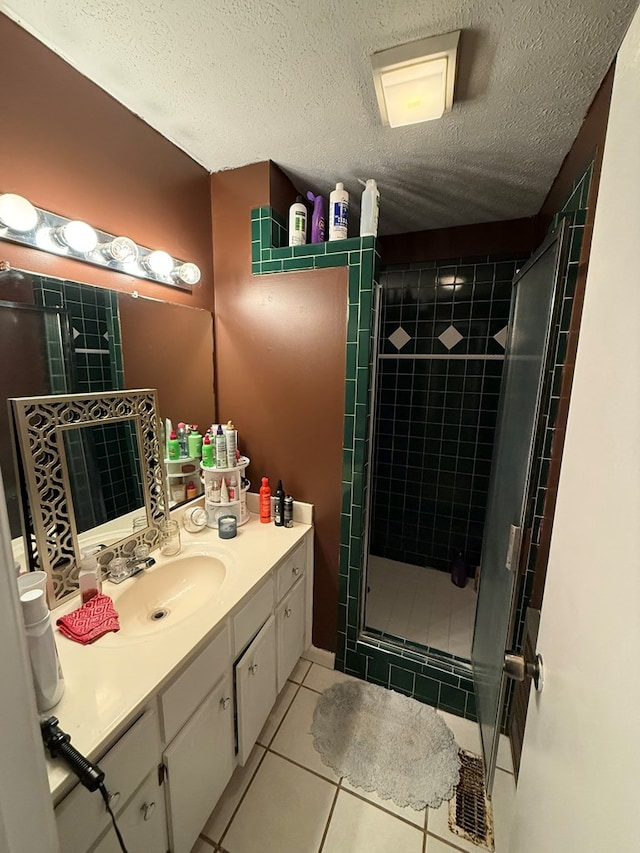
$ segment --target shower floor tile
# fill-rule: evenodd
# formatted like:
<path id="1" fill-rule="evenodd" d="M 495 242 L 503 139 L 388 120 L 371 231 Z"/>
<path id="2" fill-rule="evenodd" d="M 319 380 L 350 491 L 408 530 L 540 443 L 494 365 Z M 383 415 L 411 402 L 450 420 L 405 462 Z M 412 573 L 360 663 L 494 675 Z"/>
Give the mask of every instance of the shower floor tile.
<path id="1" fill-rule="evenodd" d="M 453 584 L 448 573 L 412 565 L 374 556 L 369 556 L 367 580 L 369 590 L 367 598 L 366 619 L 367 627 L 466 658 L 470 658 L 477 597 L 472 580 L 462 589 Z"/>

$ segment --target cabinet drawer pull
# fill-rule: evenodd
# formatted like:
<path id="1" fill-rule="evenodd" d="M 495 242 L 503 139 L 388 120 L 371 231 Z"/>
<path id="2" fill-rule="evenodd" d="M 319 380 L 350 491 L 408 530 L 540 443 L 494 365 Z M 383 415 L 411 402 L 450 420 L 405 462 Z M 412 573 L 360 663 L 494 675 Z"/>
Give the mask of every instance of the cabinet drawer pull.
<path id="1" fill-rule="evenodd" d="M 120 798 L 120 792 L 113 792 L 108 796 L 109 805 L 112 809 L 116 808 Z"/>
<path id="2" fill-rule="evenodd" d="M 292 572 L 295 576 L 299 576 L 301 572 L 301 568 L 296 566 L 292 568 Z"/>
<path id="3" fill-rule="evenodd" d="M 228 710 L 227 709 L 230 705 L 231 701 L 230 697 L 224 697 L 220 699 L 220 704 L 224 710 Z"/>
<path id="4" fill-rule="evenodd" d="M 149 803 L 144 803 L 141 807 L 142 812 L 144 821 L 150 820 L 155 808 L 156 803 L 153 801 Z"/>
<path id="5" fill-rule="evenodd" d="M 292 609 L 289 607 L 288 607 L 284 610 L 284 614 L 286 618 L 290 617 L 292 613 Z"/>
<path id="6" fill-rule="evenodd" d="M 252 674 L 256 674 L 255 673 L 258 668 L 258 663 L 255 663 L 248 667 L 250 673 Z"/>

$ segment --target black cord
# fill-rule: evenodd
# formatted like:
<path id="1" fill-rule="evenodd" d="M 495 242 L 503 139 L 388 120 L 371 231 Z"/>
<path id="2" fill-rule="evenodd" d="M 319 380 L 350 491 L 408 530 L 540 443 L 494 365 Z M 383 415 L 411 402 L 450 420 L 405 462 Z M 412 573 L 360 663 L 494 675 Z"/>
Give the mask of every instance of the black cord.
<path id="1" fill-rule="evenodd" d="M 104 784 L 100 783 L 99 789 L 106 806 L 107 810 L 111 817 L 116 835 L 122 851 L 124 853 L 128 853 L 122 836 L 118 828 L 115 817 L 109 802 L 109 794 Z"/>

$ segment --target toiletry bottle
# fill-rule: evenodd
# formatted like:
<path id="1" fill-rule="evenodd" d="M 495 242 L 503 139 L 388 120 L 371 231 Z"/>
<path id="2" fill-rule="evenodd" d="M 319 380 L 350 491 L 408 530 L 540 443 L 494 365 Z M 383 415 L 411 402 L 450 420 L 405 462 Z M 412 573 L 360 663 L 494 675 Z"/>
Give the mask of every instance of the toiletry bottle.
<path id="1" fill-rule="evenodd" d="M 170 458 L 169 453 L 169 442 L 170 438 L 173 428 L 171 420 L 167 418 L 164 423 L 164 436 L 165 454 L 165 458 Z"/>
<path id="2" fill-rule="evenodd" d="M 359 179 L 359 181 L 365 188 L 362 194 L 361 204 L 360 227 L 360 237 L 377 236 L 379 212 L 379 203 L 380 195 L 375 179 L 369 179 L 365 182 Z"/>
<path id="3" fill-rule="evenodd" d="M 203 437 L 198 431 L 197 425 L 190 425 L 190 431 L 188 437 L 188 448 L 189 456 L 196 459 L 201 457 Z"/>
<path id="4" fill-rule="evenodd" d="M 289 210 L 289 246 L 304 245 L 307 241 L 307 209 L 302 196 L 298 195 L 294 204 L 292 204 Z"/>
<path id="5" fill-rule="evenodd" d="M 288 528 L 293 527 L 293 510 L 294 502 L 293 497 L 289 495 L 285 497 L 284 502 L 284 526 Z"/>
<path id="6" fill-rule="evenodd" d="M 221 425 L 219 425 L 215 439 L 215 464 L 217 468 L 223 469 L 227 468 L 227 461 L 226 440 Z"/>
<path id="7" fill-rule="evenodd" d="M 64 692 L 64 680 L 58 657 L 50 616 L 42 589 L 33 589 L 25 592 L 20 597 L 28 649 L 35 688 L 37 708 L 40 713 L 50 710 L 60 701 Z"/>
<path id="8" fill-rule="evenodd" d="M 179 422 L 177 429 L 177 437 L 179 442 L 180 450 L 180 457 L 188 457 L 188 445 L 187 428 L 185 422 Z"/>
<path id="9" fill-rule="evenodd" d="M 214 464 L 213 451 L 214 450 L 209 433 L 204 436 L 202 447 L 202 462 L 203 466 L 208 467 L 213 467 Z"/>
<path id="10" fill-rule="evenodd" d="M 189 481 L 186 486 L 186 499 L 189 500 L 197 496 L 197 489 L 195 485 L 194 481 Z"/>
<path id="11" fill-rule="evenodd" d="M 326 241 L 326 235 L 325 202 L 323 195 L 314 195 L 311 191 L 307 191 L 307 197 L 313 204 L 313 208 L 311 222 L 311 243 L 319 243 Z"/>
<path id="12" fill-rule="evenodd" d="M 259 493 L 259 515 L 261 523 L 270 523 L 271 519 L 271 491 L 268 478 L 263 476 Z"/>
<path id="13" fill-rule="evenodd" d="M 229 420 L 224 431 L 226 443 L 227 467 L 231 468 L 236 465 L 236 460 L 237 438 L 236 431 L 232 421 Z"/>
<path id="14" fill-rule="evenodd" d="M 343 183 L 338 182 L 335 189 L 330 193 L 329 214 L 329 241 L 347 239 L 348 221 L 349 194 L 344 188 Z"/>
<path id="15" fill-rule="evenodd" d="M 172 461 L 179 460 L 180 456 L 180 445 L 175 430 L 172 430 L 170 434 L 169 440 L 167 444 L 168 450 L 168 459 Z"/>
<path id="16" fill-rule="evenodd" d="M 229 497 L 229 492 L 227 484 L 225 478 L 223 477 L 221 482 L 220 499 L 220 503 L 229 503 L 230 498 Z"/>
<path id="17" fill-rule="evenodd" d="M 228 490 L 229 500 L 232 501 L 238 500 L 238 491 L 237 478 L 235 473 L 229 473 L 226 479 L 227 481 L 227 486 Z"/>
<path id="18" fill-rule="evenodd" d="M 281 480 L 278 480 L 277 488 L 274 494 L 275 499 L 274 504 L 274 522 L 275 526 L 284 526 L 284 512 L 285 492 L 284 492 Z"/>
<path id="19" fill-rule="evenodd" d="M 209 477 L 205 477 L 206 491 L 206 496 L 208 500 L 216 503 L 220 503 L 221 495 L 221 478 L 219 474 L 214 474 Z"/>
<path id="20" fill-rule="evenodd" d="M 83 605 L 100 592 L 102 587 L 100 568 L 95 554 L 90 550 L 83 550 L 78 576 L 80 593 Z"/>

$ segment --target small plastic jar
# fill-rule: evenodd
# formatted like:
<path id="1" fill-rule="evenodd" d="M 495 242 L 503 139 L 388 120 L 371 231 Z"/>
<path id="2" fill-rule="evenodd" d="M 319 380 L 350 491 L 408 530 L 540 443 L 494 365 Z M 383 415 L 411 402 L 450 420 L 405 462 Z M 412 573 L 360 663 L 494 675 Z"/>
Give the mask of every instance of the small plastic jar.
<path id="1" fill-rule="evenodd" d="M 221 515 L 218 520 L 218 534 L 220 539 L 231 539 L 235 537 L 237 533 L 237 518 L 233 515 Z"/>

